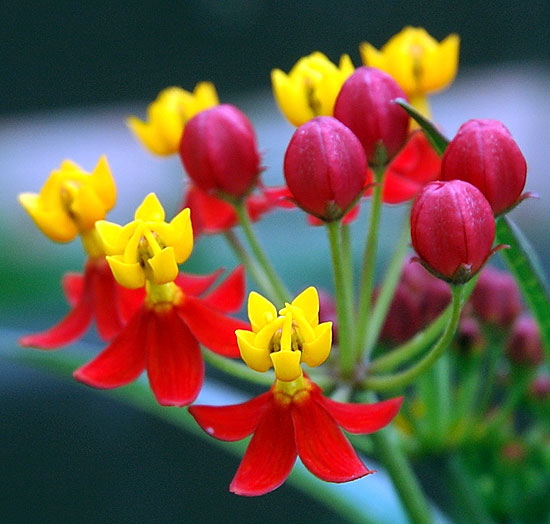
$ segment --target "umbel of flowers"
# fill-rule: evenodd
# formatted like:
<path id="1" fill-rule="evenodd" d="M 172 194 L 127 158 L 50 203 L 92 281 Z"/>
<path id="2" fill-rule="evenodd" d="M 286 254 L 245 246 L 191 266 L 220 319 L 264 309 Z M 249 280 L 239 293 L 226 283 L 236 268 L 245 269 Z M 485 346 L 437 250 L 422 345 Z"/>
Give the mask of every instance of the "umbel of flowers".
<path id="1" fill-rule="evenodd" d="M 550 344 L 549 300 L 533 264 L 505 214 L 524 199 L 527 163 L 510 133 L 499 121 L 471 119 L 449 142 L 429 119 L 428 94 L 444 88 L 456 77 L 459 39 L 452 34 L 439 44 L 422 29 L 407 27 L 378 51 L 370 43 L 360 46 L 364 65 L 355 69 L 347 54 L 336 65 L 318 51 L 300 59 L 288 74 L 275 68 L 271 75 L 275 100 L 286 118 L 295 128 L 281 163 L 284 185 L 268 188 L 261 182 L 262 160 L 253 124 L 239 108 L 219 101 L 214 85 L 201 81 L 191 93 L 175 86 L 162 91 L 148 109 L 146 122 L 131 116 L 127 124 L 146 149 L 159 156 L 179 155 L 188 182 L 180 211 L 169 221 L 155 193 L 147 195 L 124 226 L 105 220 L 116 199 L 115 184 L 104 157 L 90 174 L 68 161 L 50 175 L 39 195 L 21 194 L 20 201 L 42 231 L 54 241 L 67 242 L 80 235 L 87 257 L 84 275 L 67 275 L 62 284 L 72 311 L 50 330 L 20 338 L 21 345 L 52 349 L 79 340 L 94 319 L 106 347 L 74 372 L 76 380 L 96 388 L 121 388 L 146 372 L 150 388 L 160 406 L 185 406 L 206 434 L 226 442 L 251 438 L 229 489 L 238 495 L 255 496 L 271 492 L 287 480 L 298 457 L 313 476 L 328 482 L 347 482 L 372 474 L 362 455 L 373 455 L 386 467 L 411 522 L 432 523 L 431 511 L 409 461 L 420 455 L 447 461 L 447 473 L 461 471 L 463 485 L 486 486 L 460 499 L 457 522 L 464 522 L 463 514 L 497 518 L 505 502 L 494 486 L 509 486 L 515 473 L 528 475 L 536 502 L 545 502 L 545 460 L 536 467 L 516 462 L 512 474 L 500 466 L 533 449 L 542 456 L 545 441 L 540 401 L 548 400 L 548 366 L 544 352 Z M 307 214 L 309 223 L 326 227 L 334 280 L 334 299 L 329 295 L 320 307 L 318 288 L 309 284 L 294 299 L 257 238 L 253 223 L 265 215 L 297 207 Z M 222 270 L 204 276 L 180 272 L 200 235 L 221 233 L 241 263 L 217 286 Z M 205 380 L 205 361 L 230 375 L 267 389 L 243 403 L 231 405 L 193 405 Z M 385 204 L 408 205 L 407 221 L 387 265 L 377 268 L 382 214 Z M 359 204 L 370 199 L 362 258 L 357 266 L 349 223 L 360 220 Z M 516 276 L 487 267 L 488 259 L 499 249 Z M 519 511 L 509 521 L 539 524 L 545 517 L 538 509 L 529 520 Z M 249 276 L 248 322 L 238 317 L 246 292 L 245 273 Z M 521 300 L 516 279 L 532 311 L 528 313 Z M 442 482 L 454 486 L 461 480 L 455 477 Z M 283 255 L 298 259 L 300 250 Z M 416 254 L 407 257 L 409 242 Z"/>

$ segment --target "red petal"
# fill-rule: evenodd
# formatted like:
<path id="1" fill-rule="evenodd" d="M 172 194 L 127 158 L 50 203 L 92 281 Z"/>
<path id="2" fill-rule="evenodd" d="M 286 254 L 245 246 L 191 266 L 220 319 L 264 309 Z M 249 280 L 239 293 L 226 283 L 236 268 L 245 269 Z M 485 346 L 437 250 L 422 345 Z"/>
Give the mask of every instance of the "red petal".
<path id="1" fill-rule="evenodd" d="M 259 420 L 272 396 L 271 392 L 266 392 L 246 402 L 239 404 L 227 406 L 216 406 L 194 405 L 187 408 L 191 414 L 204 431 L 210 435 L 220 440 L 229 441 L 235 441 L 240 440 L 250 435 L 256 428 Z"/>
<path id="2" fill-rule="evenodd" d="M 124 321 L 119 302 L 120 299 L 118 286 L 107 263 L 103 260 L 102 263 L 92 266 L 88 266 L 87 271 L 89 285 L 92 299 L 97 329 L 100 336 L 103 340 L 110 340 L 120 332 L 124 325 Z"/>
<path id="3" fill-rule="evenodd" d="M 238 311 L 241 307 L 244 299 L 245 291 L 245 274 L 243 266 L 237 266 L 224 281 L 211 292 L 203 298 L 204 302 L 213 308 L 226 313 Z"/>
<path id="4" fill-rule="evenodd" d="M 47 330 L 34 334 L 24 336 L 19 339 L 19 344 L 25 346 L 36 347 L 42 349 L 56 349 L 74 342 L 82 336 L 90 325 L 92 318 L 92 310 L 89 302 L 84 296 L 80 301 L 58 324 Z"/>
<path id="5" fill-rule="evenodd" d="M 150 317 L 154 312 L 141 308 L 130 320 L 126 326 L 104 351 L 100 353 L 94 360 L 76 370 L 73 375 L 78 380 L 93 387 L 102 388 L 113 388 L 125 385 L 136 379 L 145 368 L 146 360 L 146 348 L 145 344 L 147 331 L 149 327 Z"/>
<path id="6" fill-rule="evenodd" d="M 80 299 L 83 293 L 84 287 L 84 278 L 82 274 L 71 272 L 64 275 L 62 279 L 62 285 L 63 291 L 67 299 L 68 303 L 72 306 L 76 305 Z"/>
<path id="7" fill-rule="evenodd" d="M 292 403 L 292 417 L 295 431 L 298 454 L 308 470 L 322 480 L 333 482 L 344 482 L 356 479 L 373 472 L 365 467 L 346 438 L 343 434 L 330 414 L 311 397 L 316 396 L 314 391 L 307 400 Z"/>
<path id="8" fill-rule="evenodd" d="M 398 413 L 404 397 L 399 397 L 371 404 L 357 404 L 337 402 L 321 395 L 316 399 L 321 406 L 329 413 L 342 428 L 352 433 L 361 434 L 372 433 L 386 426 Z"/>
<path id="9" fill-rule="evenodd" d="M 199 394 L 204 378 L 204 364 L 198 343 L 177 313 L 176 309 L 172 308 L 166 311 L 161 311 L 151 315 L 150 324 L 147 331 L 147 340 L 148 356 L 147 371 L 151 387 L 159 404 L 163 405 L 182 406 L 190 404 Z"/>
<path id="10" fill-rule="evenodd" d="M 183 290 L 185 294 L 196 296 L 203 294 L 207 289 L 211 287 L 214 283 L 225 270 L 220 269 L 208 275 L 195 275 L 180 273 L 174 282 Z"/>
<path id="11" fill-rule="evenodd" d="M 177 307 L 178 312 L 198 341 L 212 351 L 223 356 L 234 358 L 240 358 L 240 353 L 236 341 L 235 330 L 240 329 L 250 329 L 250 325 L 240 320 L 229 317 L 216 311 L 206 304 L 201 299 L 191 296 L 185 296 L 182 302 Z"/>
<path id="12" fill-rule="evenodd" d="M 262 495 L 279 487 L 286 479 L 291 471 L 296 459 L 296 449 L 293 424 L 288 407 L 278 405 L 277 403 L 271 402 L 263 413 L 238 469 L 230 485 L 230 491 L 239 495 L 252 496 Z"/>

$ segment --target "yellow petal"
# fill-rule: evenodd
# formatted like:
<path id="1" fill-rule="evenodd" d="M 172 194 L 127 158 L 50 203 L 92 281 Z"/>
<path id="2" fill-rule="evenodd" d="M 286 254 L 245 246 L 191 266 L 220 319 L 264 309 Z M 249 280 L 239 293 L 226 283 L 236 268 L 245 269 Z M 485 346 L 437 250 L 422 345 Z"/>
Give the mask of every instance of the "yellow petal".
<path id="1" fill-rule="evenodd" d="M 154 221 L 164 221 L 165 213 L 163 208 L 155 193 L 149 193 L 138 207 L 135 213 L 135 220 Z"/>
<path id="2" fill-rule="evenodd" d="M 311 286 L 302 291 L 292 302 L 292 305 L 303 311 L 304 316 L 309 323 L 314 327 L 318 324 L 319 300 L 318 293 L 315 287 Z"/>
<path id="3" fill-rule="evenodd" d="M 101 201 L 106 212 L 112 209 L 116 202 L 117 195 L 116 184 L 111 172 L 106 156 L 101 156 L 92 173 L 90 179 L 90 183 L 95 190 L 98 196 Z"/>
<path id="4" fill-rule="evenodd" d="M 266 348 L 259 348 L 254 345 L 255 334 L 252 332 L 244 330 L 236 330 L 237 343 L 240 351 L 241 356 L 246 365 L 252 369 L 259 372 L 264 372 L 271 368 L 272 362 L 269 356 L 269 350 Z"/>
<path id="5" fill-rule="evenodd" d="M 315 330 L 316 338 L 310 342 L 304 342 L 302 348 L 302 361 L 311 367 L 317 366 L 323 363 L 329 356 L 332 344 L 332 322 L 326 322 L 319 324 Z"/>
<path id="6" fill-rule="evenodd" d="M 156 284 L 165 284 L 174 281 L 179 272 L 173 248 L 170 246 L 163 249 L 158 253 L 147 260 L 153 272 L 153 279 Z"/>
<path id="7" fill-rule="evenodd" d="M 77 192 L 70 206 L 71 211 L 81 231 L 87 231 L 93 229 L 96 222 L 97 221 L 105 218 L 106 211 L 104 206 L 94 188 L 89 185 L 82 185 Z"/>
<path id="8" fill-rule="evenodd" d="M 273 364 L 275 374 L 277 378 L 282 381 L 289 382 L 297 379 L 302 373 L 300 365 L 300 359 L 301 355 L 299 351 L 278 351 L 280 352 L 271 353 L 270 357 Z"/>
<path id="9" fill-rule="evenodd" d="M 104 247 L 105 253 L 108 255 L 112 255 L 121 254 L 123 251 L 127 241 L 122 234 L 123 227 L 115 223 L 110 222 L 103 220 L 101 220 L 96 222 L 95 226 Z"/>
<path id="10" fill-rule="evenodd" d="M 169 225 L 166 238 L 164 238 L 166 243 L 173 246 L 174 248 L 176 259 L 179 264 L 183 263 L 190 255 L 193 249 L 194 240 L 189 208 L 185 208 L 176 215 L 172 220 Z"/>
<path id="11" fill-rule="evenodd" d="M 145 284 L 145 275 L 143 270 L 139 263 L 125 263 L 121 256 L 107 256 L 106 259 L 116 280 L 121 286 L 132 289 L 137 289 L 143 287 Z"/>
<path id="12" fill-rule="evenodd" d="M 257 333 L 264 327 L 272 321 L 277 318 L 277 311 L 275 307 L 272 303 L 257 292 L 252 291 L 249 295 L 248 302 L 248 315 L 253 331 Z"/>

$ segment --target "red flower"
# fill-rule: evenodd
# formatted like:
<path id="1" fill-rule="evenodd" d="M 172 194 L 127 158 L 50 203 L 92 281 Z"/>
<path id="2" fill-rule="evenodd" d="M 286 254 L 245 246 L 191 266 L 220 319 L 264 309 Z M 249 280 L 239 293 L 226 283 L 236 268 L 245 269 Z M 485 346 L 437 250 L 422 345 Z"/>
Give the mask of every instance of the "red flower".
<path id="1" fill-rule="evenodd" d="M 439 178 L 441 167 L 441 159 L 430 145 L 423 132 L 415 131 L 411 135 L 404 147 L 389 164 L 385 173 L 382 198 L 385 203 L 396 204 L 407 201 L 415 197 L 426 184 Z M 371 185 L 374 181 L 372 173 L 369 169 L 367 177 L 367 184 Z"/>
<path id="2" fill-rule="evenodd" d="M 387 425 L 398 412 L 402 402 L 402 397 L 371 404 L 340 403 L 323 396 L 319 387 L 304 376 L 302 384 L 291 393 L 285 390 L 285 384 L 296 384 L 277 381 L 269 391 L 242 404 L 220 407 L 196 405 L 189 408 L 190 413 L 207 433 L 221 440 L 230 441 L 240 440 L 252 434 L 252 438 L 230 487 L 230 491 L 240 495 L 253 496 L 265 494 L 277 488 L 287 479 L 298 455 L 310 472 L 322 480 L 339 483 L 353 480 L 372 473 L 361 461 L 340 428 L 353 433 L 371 433 Z"/>
<path id="3" fill-rule="evenodd" d="M 475 186 L 460 180 L 453 180 L 445 182 L 433 182 L 427 185 L 417 197 L 411 211 L 411 238 L 413 246 L 425 267 L 439 278 L 455 283 L 464 283 L 477 273 L 485 263 L 492 252 L 492 246 L 495 236 L 495 221 L 491 207 L 483 195 Z"/>
<path id="4" fill-rule="evenodd" d="M 116 282 L 108 265 L 104 258 L 90 258 L 86 263 L 83 275 L 72 273 L 67 274 L 63 279 L 63 288 L 68 302 L 72 307 L 71 311 L 57 324 L 48 330 L 34 334 L 24 336 L 19 339 L 20 345 L 35 347 L 42 349 L 55 349 L 69 344 L 81 338 L 94 320 L 100 337 L 104 340 L 110 340 L 120 332 L 131 315 L 137 310 L 143 299 L 143 290 L 130 290 L 121 286 Z"/>
<path id="5" fill-rule="evenodd" d="M 307 212 L 325 221 L 339 220 L 352 207 L 365 190 L 366 157 L 360 142 L 346 126 L 334 118 L 325 116 L 314 118 L 298 128 L 292 137 L 286 151 L 284 161 L 284 174 L 287 185 L 296 204 Z"/>
<path id="6" fill-rule="evenodd" d="M 232 105 L 223 104 L 200 112 L 187 122 L 181 139 L 179 153 L 186 171 L 195 184 L 202 189 L 211 193 L 239 198 L 247 194 L 256 183 L 261 170 L 259 153 L 257 149 L 255 133 L 252 125 L 244 113 Z"/>
<path id="7" fill-rule="evenodd" d="M 116 388 L 132 382 L 146 369 L 151 387 L 159 404 L 181 406 L 189 404 L 197 397 L 204 379 L 204 366 L 199 343 L 216 353 L 231 358 L 240 357 L 235 335 L 235 329 L 248 328 L 248 324 L 224 314 L 237 310 L 242 303 L 244 292 L 244 271 L 241 266 L 229 275 L 223 283 L 201 298 L 196 297 L 205 293 L 218 277 L 220 272 L 205 276 L 180 275 L 173 285 L 174 293 L 173 300 L 152 304 L 146 299 L 112 343 L 92 361 L 75 371 L 74 378 L 96 388 Z"/>
<path id="8" fill-rule="evenodd" d="M 195 185 L 191 185 L 186 194 L 182 208 L 188 207 L 191 211 L 194 237 L 203 234 L 216 234 L 227 231 L 238 224 L 238 218 L 234 209 L 229 203 L 206 192 Z M 246 207 L 251 220 L 256 222 L 264 214 L 276 207 L 279 194 L 267 188 L 259 187 L 259 192 L 245 196 Z"/>

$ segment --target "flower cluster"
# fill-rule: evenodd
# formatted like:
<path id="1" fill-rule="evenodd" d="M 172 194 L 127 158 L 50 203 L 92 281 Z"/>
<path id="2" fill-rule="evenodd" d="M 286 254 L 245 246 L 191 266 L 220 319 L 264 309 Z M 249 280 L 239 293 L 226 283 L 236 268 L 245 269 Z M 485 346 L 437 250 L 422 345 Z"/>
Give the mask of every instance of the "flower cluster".
<path id="1" fill-rule="evenodd" d="M 115 183 L 104 157 L 90 175 L 68 160 L 49 176 L 40 194 L 20 194 L 20 202 L 43 233 L 56 242 L 68 242 L 80 235 L 87 257 L 84 273 L 65 276 L 63 286 L 71 312 L 54 328 L 20 338 L 21 345 L 51 350 L 79 340 L 94 320 L 105 347 L 73 373 L 76 380 L 94 388 L 119 388 L 136 380 L 144 371 L 158 405 L 185 407 L 205 433 L 225 442 L 251 438 L 229 489 L 238 495 L 255 496 L 273 491 L 287 479 L 298 457 L 312 474 L 327 482 L 346 482 L 371 474 L 359 453 L 376 455 L 397 476 L 395 464 L 407 464 L 403 449 L 419 453 L 456 451 L 475 441 L 485 446 L 496 434 L 502 441 L 513 432 L 507 418 L 528 384 L 544 396 L 544 352 L 549 334 L 541 320 L 549 303 L 542 284 L 505 215 L 525 198 L 527 163 L 509 131 L 498 121 L 473 119 L 464 124 L 449 142 L 431 121 L 426 95 L 450 85 L 457 72 L 459 39 L 455 34 L 438 43 L 421 28 L 407 27 L 378 51 L 370 44 L 361 44 L 362 65 L 355 68 L 347 54 L 335 65 L 319 51 L 300 59 L 288 74 L 274 68 L 271 76 L 275 100 L 294 129 L 281 164 L 285 184 L 269 188 L 262 183 L 262 160 L 253 124 L 239 108 L 219 101 L 213 84 L 200 82 L 192 93 L 175 86 L 163 90 L 147 110 L 147 122 L 131 116 L 127 125 L 146 149 L 159 156 L 178 155 L 188 183 L 182 207 L 169 221 L 155 193 L 146 196 L 126 225 L 106 220 L 116 201 Z M 334 279 L 334 302 L 310 284 L 293 299 L 256 236 L 253 224 L 267 213 L 299 207 L 313 224 L 326 226 Z M 225 372 L 270 388 L 242 404 L 214 406 L 194 404 L 205 380 L 205 359 Z M 204 276 L 181 272 L 201 234 L 223 234 L 241 263 L 217 285 L 223 269 Z M 407 224 L 378 286 L 375 279 L 383 204 L 407 205 Z M 349 221 L 359 220 L 360 201 L 371 200 L 360 278 L 355 279 Z M 532 314 L 526 312 L 514 277 L 486 266 L 492 254 L 509 250 L 521 284 L 537 294 Z M 515 392 L 503 409 L 498 402 L 508 394 L 497 377 L 509 379 Z M 483 350 L 497 340 L 505 347 L 506 365 L 490 350 Z M 382 432 L 367 438 L 394 420 L 402 438 Z M 246 321 L 239 315 L 247 290 L 246 273 L 251 279 Z M 405 500 L 420 489 L 407 490 L 395 482 Z M 402 266 L 410 239 L 415 254 Z M 479 368 L 494 381 L 485 386 Z M 352 445 L 343 431 L 357 435 Z M 456 415 L 448 407 L 455 400 Z"/>

